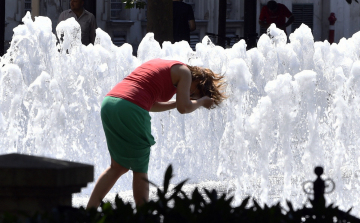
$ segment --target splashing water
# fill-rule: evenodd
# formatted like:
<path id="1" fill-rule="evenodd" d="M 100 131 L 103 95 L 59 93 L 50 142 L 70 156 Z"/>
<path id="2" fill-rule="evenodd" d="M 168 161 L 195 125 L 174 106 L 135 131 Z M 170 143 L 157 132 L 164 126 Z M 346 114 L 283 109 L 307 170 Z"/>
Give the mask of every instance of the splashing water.
<path id="1" fill-rule="evenodd" d="M 220 108 L 213 110 L 200 109 L 190 114 L 182 115 L 175 110 L 161 113 L 151 113 L 153 134 L 157 142 L 152 148 L 149 169 L 150 179 L 160 185 L 165 170 L 170 162 L 174 165 L 177 181 L 189 177 L 194 184 L 210 180 L 236 182 L 236 202 L 240 202 L 245 195 L 253 195 L 262 203 L 272 203 L 289 199 L 298 206 L 307 200 L 301 188 L 302 182 L 314 179 L 313 169 L 317 165 L 324 166 L 326 175 L 336 182 L 336 191 L 327 197 L 329 202 L 334 202 L 345 210 L 354 205 L 353 214 L 359 215 L 360 179 L 360 125 L 356 124 L 360 117 L 360 32 L 347 39 L 343 39 L 337 44 L 330 45 L 327 41 L 315 43 L 310 29 L 305 24 L 290 35 L 290 43 L 286 43 L 286 35 L 272 24 L 267 34 L 260 37 L 257 48 L 246 51 L 246 43 L 242 40 L 228 50 L 215 45 L 206 37 L 192 50 L 187 42 L 164 43 L 162 49 L 151 33 L 146 34 L 139 47 L 137 57 L 132 56 L 132 46 L 126 43 L 120 47 L 114 46 L 108 34 L 97 28 L 95 45 L 83 46 L 80 40 L 80 27 L 73 18 L 62 22 L 56 28 L 58 36 L 63 35 L 63 43 L 56 45 L 57 39 L 51 31 L 51 21 L 45 17 L 37 17 L 33 23 L 29 12 L 23 19 L 24 24 L 15 28 L 10 50 L 0 60 L 0 154 L 17 152 L 95 164 L 95 179 L 110 163 L 99 113 L 102 100 L 108 91 L 140 64 L 155 57 L 175 59 L 191 65 L 203 66 L 225 75 L 228 83 L 227 92 L 229 97 Z M 113 191 L 122 191 L 131 189 L 131 174 L 127 174 L 114 186 Z M 90 184 L 81 194 L 90 194 L 94 184 Z"/>

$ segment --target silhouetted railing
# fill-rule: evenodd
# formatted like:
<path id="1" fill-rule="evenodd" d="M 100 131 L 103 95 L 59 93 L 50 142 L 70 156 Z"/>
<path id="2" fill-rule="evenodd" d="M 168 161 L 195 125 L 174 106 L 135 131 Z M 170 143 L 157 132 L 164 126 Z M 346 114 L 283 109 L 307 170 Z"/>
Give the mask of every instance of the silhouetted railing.
<path id="1" fill-rule="evenodd" d="M 303 189 L 305 193 L 313 197 L 308 199 L 313 207 L 310 208 L 305 207 L 296 211 L 290 210 L 289 215 L 292 211 L 294 215 L 302 216 L 302 222 L 349 222 L 354 223 L 360 222 L 360 220 L 349 214 L 352 208 L 346 212 L 339 210 L 335 203 L 326 206 L 325 194 L 328 194 L 334 191 L 335 187 L 335 182 L 331 179 L 322 179 L 321 176 L 324 171 L 322 167 L 315 167 L 314 171 L 318 178 L 314 181 L 307 181 L 303 183 Z"/>

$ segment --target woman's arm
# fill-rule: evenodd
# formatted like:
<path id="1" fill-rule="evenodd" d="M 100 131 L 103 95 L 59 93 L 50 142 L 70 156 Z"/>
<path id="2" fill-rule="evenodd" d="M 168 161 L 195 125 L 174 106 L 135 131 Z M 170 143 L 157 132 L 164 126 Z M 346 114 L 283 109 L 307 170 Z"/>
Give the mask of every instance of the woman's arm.
<path id="1" fill-rule="evenodd" d="M 203 106 L 207 108 L 210 108 L 213 103 L 212 99 L 206 96 L 201 98 L 197 100 L 190 100 L 190 87 L 192 82 L 192 78 L 190 70 L 185 66 L 183 65 L 174 65 L 171 69 L 171 73 L 172 77 L 175 81 L 177 86 L 176 101 L 176 107 L 178 111 L 182 114 L 190 113 L 194 111 L 200 107 Z"/>
<path id="2" fill-rule="evenodd" d="M 151 108 L 150 111 L 153 112 L 160 112 L 170 110 L 176 108 L 176 101 L 169 101 L 167 102 L 155 102 Z"/>

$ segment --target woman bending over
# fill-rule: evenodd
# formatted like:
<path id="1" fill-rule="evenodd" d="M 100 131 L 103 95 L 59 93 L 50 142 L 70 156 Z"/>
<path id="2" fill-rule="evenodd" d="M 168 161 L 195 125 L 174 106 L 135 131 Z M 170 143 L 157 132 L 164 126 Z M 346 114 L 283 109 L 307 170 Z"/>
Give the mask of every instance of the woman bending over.
<path id="1" fill-rule="evenodd" d="M 214 73 L 209 69 L 189 66 L 177 61 L 171 60 L 155 59 L 147 62 L 141 65 L 114 87 L 106 96 L 103 101 L 101 109 L 101 118 L 107 142 L 108 149 L 111 157 L 111 165 L 101 175 L 96 183 L 86 208 L 98 207 L 105 196 L 121 176 L 130 170 L 133 170 L 133 194 L 136 205 L 140 206 L 149 199 L 149 186 L 147 173 L 150 153 L 150 147 L 156 143 L 151 133 L 151 118 L 148 112 L 161 112 L 176 108 L 182 114 L 190 113 L 201 107 L 212 109 L 219 105 L 226 98 L 223 92 L 224 84 L 223 77 Z M 176 94 L 176 101 L 168 101 Z"/>

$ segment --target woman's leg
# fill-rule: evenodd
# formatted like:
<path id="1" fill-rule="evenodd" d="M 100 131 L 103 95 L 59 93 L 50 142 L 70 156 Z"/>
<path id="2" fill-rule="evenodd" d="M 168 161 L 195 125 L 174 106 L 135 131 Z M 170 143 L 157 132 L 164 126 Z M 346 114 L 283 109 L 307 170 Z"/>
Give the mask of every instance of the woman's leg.
<path id="1" fill-rule="evenodd" d="M 145 173 L 133 172 L 133 192 L 134 200 L 137 206 L 141 206 L 146 202 L 149 200 L 149 188 L 148 177 L 147 173 Z"/>
<path id="2" fill-rule="evenodd" d="M 105 170 L 101 175 L 97 181 L 93 190 L 86 208 L 88 209 L 91 208 L 97 208 L 100 204 L 102 200 L 105 196 L 110 190 L 116 182 L 120 176 L 127 172 L 129 169 L 126 168 L 117 163 L 111 158 L 111 163 L 110 167 Z"/>

